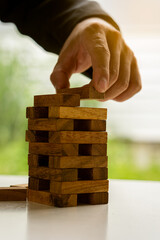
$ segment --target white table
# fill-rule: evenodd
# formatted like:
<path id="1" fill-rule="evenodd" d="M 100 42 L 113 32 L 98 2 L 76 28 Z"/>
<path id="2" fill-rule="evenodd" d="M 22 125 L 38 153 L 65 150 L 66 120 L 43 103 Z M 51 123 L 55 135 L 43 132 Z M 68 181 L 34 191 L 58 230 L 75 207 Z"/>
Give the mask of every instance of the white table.
<path id="1" fill-rule="evenodd" d="M 138 181 L 114 180 L 110 180 L 110 201 L 108 205 L 85 206 L 81 206 L 69 208 L 58 208 L 45 206 L 40 204 L 23 202 L 0 202 L 0 239 L 5 240 L 9 240 L 13 239 L 20 240 L 72 240 L 149 240 L 160 240 L 160 182 Z M 9 186 L 9 184 L 22 183 L 27 183 L 27 177 L 9 176 L 0 176 L 0 186 Z"/>

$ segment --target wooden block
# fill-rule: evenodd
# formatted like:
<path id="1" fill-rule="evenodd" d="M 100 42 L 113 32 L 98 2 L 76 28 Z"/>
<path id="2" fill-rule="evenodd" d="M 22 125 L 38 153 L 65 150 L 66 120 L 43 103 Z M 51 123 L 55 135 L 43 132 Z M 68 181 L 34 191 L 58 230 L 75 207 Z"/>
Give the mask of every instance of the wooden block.
<path id="1" fill-rule="evenodd" d="M 107 154 L 107 144 L 79 144 L 79 155 L 84 156 L 92 156 L 90 155 L 97 156 L 106 156 Z"/>
<path id="2" fill-rule="evenodd" d="M 28 189 L 28 201 L 34 202 L 47 205 L 52 206 L 53 204 L 52 196 L 50 192 L 48 191 L 38 191 L 30 189 Z"/>
<path id="3" fill-rule="evenodd" d="M 62 144 L 44 143 L 29 143 L 29 153 L 34 154 L 48 155 L 63 156 L 74 156 L 78 155 L 78 144 Z"/>
<path id="4" fill-rule="evenodd" d="M 77 94 L 52 94 L 48 95 L 40 95 L 34 96 L 34 106 L 39 107 L 58 106 L 71 106 L 75 107 L 76 106 L 80 106 L 80 96 Z"/>
<path id="5" fill-rule="evenodd" d="M 61 182 L 51 181 L 50 184 L 50 192 L 54 193 L 55 194 L 70 194 L 87 193 L 104 192 L 108 192 L 108 180 L 88 180 L 86 181 L 65 182 Z"/>
<path id="6" fill-rule="evenodd" d="M 106 131 L 106 121 L 104 120 L 81 120 L 75 119 L 74 122 L 74 131 Z"/>
<path id="7" fill-rule="evenodd" d="M 78 178 L 78 170 L 76 169 L 52 169 L 44 167 L 40 167 L 36 168 L 29 168 L 29 176 L 36 178 L 44 179 L 48 180 L 50 179 L 56 181 L 76 181 Z"/>
<path id="8" fill-rule="evenodd" d="M 31 142 L 35 142 L 37 140 L 34 134 L 34 132 L 30 131 L 27 130 L 25 136 L 25 141 Z"/>
<path id="9" fill-rule="evenodd" d="M 0 187 L 0 201 L 26 201 L 27 189 L 26 187 Z"/>
<path id="10" fill-rule="evenodd" d="M 77 198 L 78 204 L 84 203 L 85 204 L 89 204 L 93 205 L 98 204 L 106 204 L 108 203 L 108 199 L 109 195 L 108 192 L 102 192 L 98 193 L 94 193 L 82 194 L 78 194 L 78 200 Z"/>
<path id="11" fill-rule="evenodd" d="M 90 179 L 99 180 L 108 179 L 108 168 L 103 167 L 105 168 L 101 168 L 97 167 L 99 168 L 93 168 L 88 171 L 90 172 L 89 175 Z"/>
<path id="12" fill-rule="evenodd" d="M 54 200 L 54 205 L 58 207 L 70 207 L 77 206 L 77 194 L 71 194 L 73 195 L 67 194 L 62 194 L 60 195 L 56 194 L 52 194 L 53 202 Z"/>
<path id="13" fill-rule="evenodd" d="M 26 110 L 26 118 L 34 119 L 41 118 L 48 118 L 48 107 L 27 107 Z"/>
<path id="14" fill-rule="evenodd" d="M 28 154 L 28 165 L 32 167 L 38 167 L 39 166 L 38 159 L 38 155 L 34 154 Z"/>
<path id="15" fill-rule="evenodd" d="M 60 156 L 62 157 L 49 156 L 49 168 L 88 168 L 103 167 L 107 167 L 108 160 L 107 156 Z"/>
<path id="16" fill-rule="evenodd" d="M 57 131 L 64 130 L 68 131 L 70 130 L 74 130 L 74 120 L 70 119 L 29 119 L 28 122 L 28 129 L 31 130 L 49 131 Z"/>
<path id="17" fill-rule="evenodd" d="M 79 107 L 67 107 L 59 106 L 61 107 L 56 107 L 50 106 L 48 112 L 49 110 L 48 116 L 49 114 L 49 118 L 57 118 L 74 119 L 80 119 L 97 120 L 106 120 L 107 118 L 107 109 L 103 108 L 97 108 Z"/>
<path id="18" fill-rule="evenodd" d="M 28 188 L 28 184 L 17 184 L 13 185 L 10 185 L 10 187 L 15 187 Z"/>
<path id="19" fill-rule="evenodd" d="M 50 178 L 50 169 L 46 167 L 41 167 L 35 168 L 29 167 L 29 176 L 31 177 L 44 179 L 49 180 Z"/>
<path id="20" fill-rule="evenodd" d="M 76 169 L 50 169 L 50 180 L 53 181 L 62 181 L 64 182 L 69 181 L 69 182 L 73 181 L 77 181 L 78 179 L 78 170 Z"/>
<path id="21" fill-rule="evenodd" d="M 58 89 L 57 91 L 58 93 L 73 94 L 79 94 L 81 99 L 103 99 L 105 98 L 105 94 L 104 93 L 100 93 L 96 91 L 94 87 L 90 85 L 85 85 L 85 86 L 77 88 L 72 88 Z"/>
<path id="22" fill-rule="evenodd" d="M 95 168 L 83 169 L 84 168 L 78 169 L 78 180 L 104 180 L 108 178 L 108 168 L 103 168 L 97 167 L 99 168 Z"/>
<path id="23" fill-rule="evenodd" d="M 109 193 L 108 192 L 105 192 L 101 193 L 93 193 L 89 194 L 89 204 L 95 205 L 96 204 L 107 204 L 108 203 Z"/>
<path id="24" fill-rule="evenodd" d="M 107 132 L 98 132 L 80 131 L 58 131 L 56 132 L 49 132 L 49 142 L 52 143 L 71 143 L 88 144 L 93 144 L 97 143 L 102 144 L 107 143 Z"/>
<path id="25" fill-rule="evenodd" d="M 48 132 L 42 131 L 38 131 L 26 130 L 26 141 L 31 142 L 48 142 Z"/>
<path id="26" fill-rule="evenodd" d="M 50 186 L 50 181 L 45 179 L 41 179 L 32 177 L 29 177 L 29 189 L 36 190 L 48 190 L 49 192 Z"/>
<path id="27" fill-rule="evenodd" d="M 32 154 L 28 154 L 28 165 L 31 167 L 49 167 L 49 156 L 47 155 L 40 155 Z"/>

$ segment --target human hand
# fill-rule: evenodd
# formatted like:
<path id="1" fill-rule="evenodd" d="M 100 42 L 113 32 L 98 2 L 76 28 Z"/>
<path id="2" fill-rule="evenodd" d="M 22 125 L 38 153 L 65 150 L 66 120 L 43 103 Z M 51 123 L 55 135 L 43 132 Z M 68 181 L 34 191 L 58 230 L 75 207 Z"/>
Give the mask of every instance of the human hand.
<path id="1" fill-rule="evenodd" d="M 92 66 L 93 70 L 93 78 L 90 83 L 99 92 L 105 92 L 105 101 L 110 99 L 118 101 L 124 101 L 130 98 L 135 94 L 141 90 L 141 79 L 136 59 L 131 49 L 126 44 L 120 32 L 116 30 L 113 26 L 101 19 L 97 18 L 90 18 L 81 22 L 75 27 L 66 41 L 60 53 L 58 61 L 50 77 L 51 81 L 56 89 L 65 88 L 69 88 L 69 79 L 73 73 L 80 73 L 85 71 Z"/>

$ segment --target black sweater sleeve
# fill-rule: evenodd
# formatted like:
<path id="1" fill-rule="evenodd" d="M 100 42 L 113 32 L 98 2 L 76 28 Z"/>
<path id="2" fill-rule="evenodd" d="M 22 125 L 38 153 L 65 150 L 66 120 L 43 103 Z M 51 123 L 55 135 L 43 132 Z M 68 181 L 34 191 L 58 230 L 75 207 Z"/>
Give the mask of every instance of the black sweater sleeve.
<path id="1" fill-rule="evenodd" d="M 11 22 L 15 23 L 20 32 L 31 37 L 41 46 L 46 50 L 54 53 L 59 54 L 60 51 L 65 41 L 77 23 L 85 19 L 92 17 L 99 17 L 105 20 L 110 23 L 119 30 L 118 25 L 114 21 L 106 12 L 102 10 L 98 3 L 94 1 L 82 0 L 13 0 L 0 0 L 0 20 L 4 22 Z"/>

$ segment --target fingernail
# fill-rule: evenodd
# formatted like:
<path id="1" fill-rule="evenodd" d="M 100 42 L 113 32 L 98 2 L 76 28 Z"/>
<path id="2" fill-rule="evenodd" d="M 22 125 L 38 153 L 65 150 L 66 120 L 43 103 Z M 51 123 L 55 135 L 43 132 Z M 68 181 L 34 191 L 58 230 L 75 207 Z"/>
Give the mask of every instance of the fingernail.
<path id="1" fill-rule="evenodd" d="M 101 78 L 98 83 L 97 86 L 98 90 L 97 88 L 98 91 L 103 93 L 104 92 L 107 90 L 108 86 L 108 80 L 105 78 Z"/>

